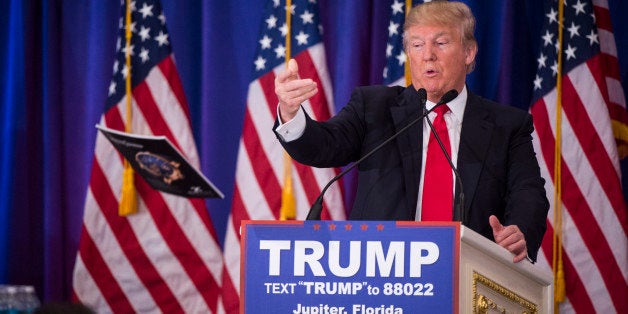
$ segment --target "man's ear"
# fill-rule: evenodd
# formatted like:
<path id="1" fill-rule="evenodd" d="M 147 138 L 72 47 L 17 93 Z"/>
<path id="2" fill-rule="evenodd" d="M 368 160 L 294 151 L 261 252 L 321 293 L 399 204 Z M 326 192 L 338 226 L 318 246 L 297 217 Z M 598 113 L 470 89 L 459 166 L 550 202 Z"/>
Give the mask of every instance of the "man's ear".
<path id="1" fill-rule="evenodd" d="M 467 64 L 470 64 L 475 58 L 477 54 L 478 48 L 477 43 L 473 42 L 473 43 L 467 46 L 466 51 L 467 60 Z"/>
<path id="2" fill-rule="evenodd" d="M 475 66 L 475 58 L 477 54 L 478 48 L 477 44 L 478 43 L 474 42 L 466 46 L 465 51 L 465 55 L 466 55 L 465 59 L 465 63 L 467 67 L 467 74 L 468 74 L 473 71 L 473 70 Z"/>

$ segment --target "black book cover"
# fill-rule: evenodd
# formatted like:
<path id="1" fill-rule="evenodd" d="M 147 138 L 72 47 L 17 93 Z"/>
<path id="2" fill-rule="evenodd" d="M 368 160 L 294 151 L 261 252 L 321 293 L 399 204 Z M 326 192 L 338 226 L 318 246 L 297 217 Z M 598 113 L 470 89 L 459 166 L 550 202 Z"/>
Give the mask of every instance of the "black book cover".
<path id="1" fill-rule="evenodd" d="M 196 198 L 224 198 L 223 194 L 199 171 L 195 169 L 170 141 L 164 136 L 156 136 L 133 134 L 111 129 L 101 125 L 95 126 L 127 160 L 135 171 L 140 174 L 149 185 L 155 189 L 160 191 L 185 197 Z"/>

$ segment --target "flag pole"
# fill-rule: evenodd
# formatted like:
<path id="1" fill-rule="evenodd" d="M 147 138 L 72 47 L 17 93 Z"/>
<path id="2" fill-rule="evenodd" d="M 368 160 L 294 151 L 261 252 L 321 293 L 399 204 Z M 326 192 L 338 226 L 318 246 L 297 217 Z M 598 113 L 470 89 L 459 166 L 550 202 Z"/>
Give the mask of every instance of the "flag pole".
<path id="1" fill-rule="evenodd" d="M 406 61 L 404 64 L 404 75 L 406 83 L 406 86 L 409 86 L 411 83 L 410 67 L 409 64 L 408 59 L 406 54 Z M 412 0 L 406 0 L 405 9 L 405 16 L 407 19 L 407 16 L 413 4 L 412 5 Z"/>
<path id="2" fill-rule="evenodd" d="M 131 19 L 130 0 L 126 0 L 125 31 L 125 61 L 127 70 L 126 77 L 126 109 L 125 132 L 130 133 L 132 132 L 132 90 L 130 52 L 130 44 L 132 35 L 131 28 Z M 124 166 L 120 201 L 118 209 L 118 214 L 121 216 L 125 216 L 136 213 L 138 205 L 136 192 L 134 184 L 134 172 L 128 161 L 124 158 Z"/>
<path id="3" fill-rule="evenodd" d="M 557 23 L 558 27 L 557 72 L 556 87 L 557 91 L 556 104 L 556 133 L 554 159 L 554 216 L 553 251 L 552 262 L 554 274 L 554 312 L 558 314 L 558 305 L 564 301 L 566 293 L 562 255 L 562 188 L 561 161 L 562 157 L 561 153 L 562 141 L 562 62 L 563 26 L 564 10 L 564 5 L 563 1 L 558 1 L 558 19 Z"/>
<path id="4" fill-rule="evenodd" d="M 292 220 L 296 219 L 296 202 L 294 194 L 292 176 L 292 160 L 288 153 L 284 150 L 283 156 L 284 166 L 284 180 L 282 190 L 282 202 L 280 210 L 280 220 Z M 286 0 L 286 20 L 287 30 L 285 40 L 286 51 L 285 56 L 285 60 L 286 68 L 288 68 L 288 64 L 291 57 L 291 0 Z"/>

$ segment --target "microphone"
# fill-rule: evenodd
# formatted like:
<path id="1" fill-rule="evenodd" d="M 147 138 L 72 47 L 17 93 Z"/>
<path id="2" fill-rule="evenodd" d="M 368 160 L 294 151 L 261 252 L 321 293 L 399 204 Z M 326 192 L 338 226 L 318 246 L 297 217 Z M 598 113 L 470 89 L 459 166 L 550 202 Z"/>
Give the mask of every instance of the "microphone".
<path id="1" fill-rule="evenodd" d="M 426 89 L 422 88 L 417 91 L 421 106 L 424 112 L 419 117 L 412 121 L 369 152 L 360 158 L 355 162 L 330 180 L 321 192 L 309 210 L 306 220 L 320 220 L 321 218 L 323 197 L 328 188 L 336 181 L 358 165 L 364 160 L 369 157 L 415 124 L 424 118 L 437 107 L 447 102 L 443 102 L 438 104 L 429 110 L 425 110 L 425 105 L 427 98 L 427 94 Z M 457 96 L 457 92 L 451 99 L 448 98 L 449 101 Z M 451 91 L 445 94 L 446 95 L 451 94 Z"/>
<path id="2" fill-rule="evenodd" d="M 459 202 L 454 205 L 454 217 L 459 217 L 460 222 L 464 225 L 465 221 L 464 204 L 464 193 L 461 178 L 457 169 L 453 163 L 450 156 L 447 152 L 441 140 L 432 123 L 429 118 L 426 119 L 431 131 L 438 143 L 446 159 L 450 166 L 453 171 L 456 178 L 456 183 L 459 189 Z M 434 110 L 438 106 L 449 102 L 458 96 L 458 92 L 453 89 L 443 95 L 441 99 L 430 111 Z M 423 109 L 425 113 L 429 113 L 426 108 L 424 103 Z M 427 118 L 427 114 L 423 115 Z"/>

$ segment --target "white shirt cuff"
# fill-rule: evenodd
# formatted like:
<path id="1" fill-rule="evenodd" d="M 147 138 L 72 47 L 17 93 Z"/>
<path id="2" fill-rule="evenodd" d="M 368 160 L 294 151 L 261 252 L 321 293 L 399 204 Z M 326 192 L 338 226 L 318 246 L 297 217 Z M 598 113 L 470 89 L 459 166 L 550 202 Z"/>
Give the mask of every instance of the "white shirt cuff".
<path id="1" fill-rule="evenodd" d="M 300 107 L 296 115 L 293 119 L 288 121 L 284 123 L 281 122 L 281 118 L 279 118 L 279 125 L 275 130 L 283 140 L 284 142 L 288 142 L 293 141 L 299 138 L 303 134 L 306 124 L 306 120 L 304 112 L 302 107 Z M 277 106 L 277 116 L 280 117 L 279 106 Z"/>

